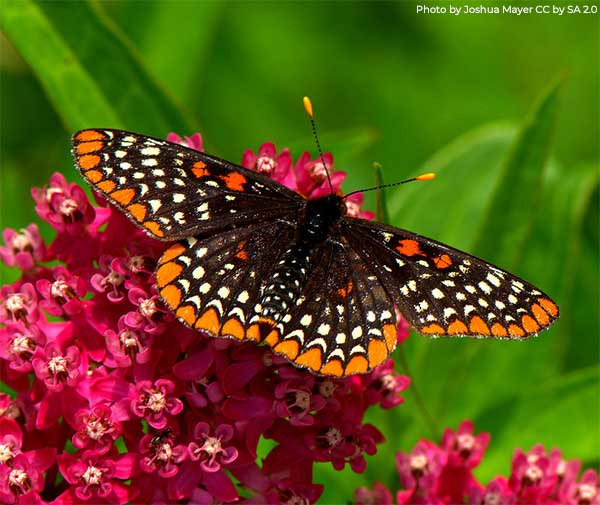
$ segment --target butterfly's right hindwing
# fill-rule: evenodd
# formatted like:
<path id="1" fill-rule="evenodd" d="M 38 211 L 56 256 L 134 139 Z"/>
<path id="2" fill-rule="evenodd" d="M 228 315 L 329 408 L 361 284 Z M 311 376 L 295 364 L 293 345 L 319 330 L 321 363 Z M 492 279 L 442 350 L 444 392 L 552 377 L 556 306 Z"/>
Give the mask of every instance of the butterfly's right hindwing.
<path id="1" fill-rule="evenodd" d="M 155 237 L 169 241 L 235 226 L 243 226 L 258 222 L 265 222 L 295 214 L 302 201 L 300 196 L 277 182 L 247 169 L 177 144 L 137 134 L 117 130 L 95 129 L 81 131 L 73 136 L 73 154 L 77 167 L 88 182 L 128 215 L 133 222 Z"/>

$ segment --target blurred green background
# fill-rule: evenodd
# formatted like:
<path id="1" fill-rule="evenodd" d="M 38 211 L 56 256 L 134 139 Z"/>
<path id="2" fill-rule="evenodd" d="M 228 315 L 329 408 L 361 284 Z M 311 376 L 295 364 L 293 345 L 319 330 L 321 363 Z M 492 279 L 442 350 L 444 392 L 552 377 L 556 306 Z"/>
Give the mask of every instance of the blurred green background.
<path id="1" fill-rule="evenodd" d="M 294 157 L 315 148 L 300 99 L 311 95 L 324 149 L 334 152 L 336 168 L 348 172 L 345 191 L 373 185 L 372 161 L 381 162 L 386 183 L 425 171 L 438 171 L 436 181 L 386 191 L 390 222 L 484 257 L 538 285 L 557 301 L 563 314 L 557 324 L 538 338 L 523 343 L 427 339 L 414 335 L 403 346 L 410 373 L 436 426 L 426 422 L 410 389 L 403 407 L 369 413 L 369 420 L 385 432 L 387 439 L 362 475 L 335 471 L 328 465 L 318 465 L 316 480 L 327 485 L 322 503 L 348 502 L 355 487 L 379 480 L 398 490 L 394 453 L 409 450 L 421 436 L 438 440 L 444 427 L 455 428 L 462 419 L 473 418 L 477 431 L 489 431 L 493 439 L 477 475 L 486 481 L 499 471 L 507 475 L 514 447 L 529 450 L 535 442 L 562 449 L 566 458 L 581 458 L 587 466 L 599 466 L 599 401 L 598 252 L 599 16 L 416 15 L 416 3 L 311 3 L 154 1 L 150 2 L 43 2 L 15 0 L 2 2 L 0 17 L 0 129 L 0 227 L 20 228 L 37 220 L 29 188 L 44 185 L 55 169 L 81 184 L 69 156 L 69 134 L 90 127 L 122 128 L 162 137 L 172 130 L 184 135 L 201 130 L 208 151 L 237 162 L 246 148 L 257 149 L 264 140 L 292 148 Z M 3 283 L 15 281 L 17 272 L 1 269 Z M 373 209 L 373 193 L 367 203 Z"/>

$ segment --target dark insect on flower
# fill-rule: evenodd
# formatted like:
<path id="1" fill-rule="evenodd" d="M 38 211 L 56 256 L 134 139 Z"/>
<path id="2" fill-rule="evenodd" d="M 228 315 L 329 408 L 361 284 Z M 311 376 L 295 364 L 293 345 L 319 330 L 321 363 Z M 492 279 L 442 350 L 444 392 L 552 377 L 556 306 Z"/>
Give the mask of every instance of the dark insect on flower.
<path id="1" fill-rule="evenodd" d="M 539 333 L 558 317 L 558 307 L 549 297 L 530 284 L 482 260 L 414 233 L 349 215 L 345 197 L 332 192 L 309 200 L 265 175 L 181 145 L 139 134 L 107 129 L 91 129 L 78 132 L 73 138 L 73 155 L 82 176 L 148 234 L 171 244 L 157 263 L 156 280 L 160 297 L 181 322 L 190 327 L 223 337 L 264 342 L 297 365 L 323 375 L 342 376 L 367 372 L 385 361 L 396 345 L 398 317 L 396 308 L 419 333 L 432 336 L 467 336 L 520 339 Z"/>

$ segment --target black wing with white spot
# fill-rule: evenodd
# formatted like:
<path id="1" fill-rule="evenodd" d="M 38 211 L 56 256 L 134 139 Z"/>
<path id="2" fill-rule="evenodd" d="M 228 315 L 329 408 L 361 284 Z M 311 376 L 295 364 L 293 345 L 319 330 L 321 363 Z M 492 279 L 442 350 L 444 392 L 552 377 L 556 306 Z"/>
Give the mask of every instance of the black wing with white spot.
<path id="1" fill-rule="evenodd" d="M 482 260 L 435 241 L 410 232 L 381 224 L 353 218 L 344 218 L 344 234 L 353 249 L 376 271 L 379 278 L 389 292 L 394 294 L 394 299 L 405 319 L 422 334 L 439 336 L 454 335 L 520 339 L 536 334 L 552 323 L 558 316 L 558 308 L 547 295 L 525 281 Z"/>
<path id="2" fill-rule="evenodd" d="M 106 129 L 82 130 L 73 136 L 73 154 L 77 167 L 88 182 L 128 215 L 133 222 L 150 234 L 161 239 L 171 241 L 207 232 L 213 232 L 233 226 L 243 226 L 296 215 L 304 200 L 301 196 L 275 181 L 227 161 L 163 140 L 123 131 Z"/>

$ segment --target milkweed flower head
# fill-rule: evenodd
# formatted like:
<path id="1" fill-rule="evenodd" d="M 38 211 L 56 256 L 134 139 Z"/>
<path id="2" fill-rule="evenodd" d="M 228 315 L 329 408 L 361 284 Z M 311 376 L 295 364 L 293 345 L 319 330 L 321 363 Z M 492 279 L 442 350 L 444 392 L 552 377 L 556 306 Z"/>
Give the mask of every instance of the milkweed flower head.
<path id="1" fill-rule="evenodd" d="M 471 472 L 481 463 L 490 442 L 490 435 L 486 433 L 475 433 L 473 423 L 467 420 L 462 422 L 456 431 L 449 429 L 444 430 L 441 445 L 425 439 L 419 441 L 410 453 L 399 452 L 396 457 L 396 465 L 401 489 L 396 492 L 396 500 L 398 504 L 446 505 L 459 503 L 477 505 L 497 504 L 502 505 L 537 504 L 600 505 L 600 482 L 595 470 L 586 470 L 578 480 L 581 463 L 576 460 L 565 460 L 558 449 L 546 450 L 540 443 L 527 452 L 516 448 L 513 457 L 509 476 L 498 475 L 485 484 L 480 483 Z M 372 489 L 361 487 L 355 491 L 356 504 L 383 505 L 392 504 L 392 492 L 380 482 L 376 482 Z"/>
<path id="2" fill-rule="evenodd" d="M 323 491 L 314 474 L 314 463 L 323 462 L 362 473 L 366 465 L 365 455 L 374 454 L 384 437 L 375 426 L 363 422 L 365 413 L 371 407 L 391 408 L 402 403 L 402 394 L 410 380 L 395 371 L 390 360 L 372 373 L 340 379 L 321 377 L 295 368 L 265 347 L 216 338 L 185 328 L 165 307 L 155 291 L 154 267 L 166 244 L 150 238 L 99 196 L 92 202 L 81 187 L 56 172 L 46 186 L 32 190 L 37 214 L 52 227 L 56 236 L 46 245 L 35 225 L 4 232 L 0 260 L 23 273 L 18 281 L 0 288 L 0 380 L 15 393 L 0 395 L 0 503 L 168 503 L 185 500 L 195 503 L 307 503 L 316 501 Z M 335 192 L 346 174 L 333 168 L 333 155 L 326 153 L 321 161 L 304 152 L 295 163 L 289 150 L 265 143 L 255 152 L 246 150 L 241 164 L 275 179 L 310 199 L 329 191 L 322 160 L 330 171 Z M 199 133 L 183 138 L 171 133 L 167 139 L 198 151 L 204 148 Z M 362 215 L 360 195 L 351 200 L 352 215 Z M 408 336 L 407 324 L 402 322 L 398 332 L 399 343 Z M 259 440 L 272 440 L 271 450 L 259 450 Z"/>

